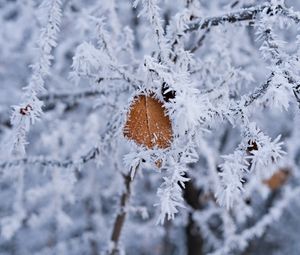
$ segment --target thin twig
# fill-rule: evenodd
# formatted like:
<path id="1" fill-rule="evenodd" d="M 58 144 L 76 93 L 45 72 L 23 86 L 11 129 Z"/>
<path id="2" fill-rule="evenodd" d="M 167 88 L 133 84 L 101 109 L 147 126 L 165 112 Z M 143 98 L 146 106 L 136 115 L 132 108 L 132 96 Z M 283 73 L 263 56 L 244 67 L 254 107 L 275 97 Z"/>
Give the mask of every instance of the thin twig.
<path id="1" fill-rule="evenodd" d="M 68 159 L 62 160 L 52 159 L 46 158 L 42 156 L 32 157 L 27 157 L 11 160 L 0 162 L 0 170 L 2 169 L 14 167 L 21 165 L 34 165 L 47 166 L 63 168 L 74 167 L 85 164 L 96 158 L 99 155 L 101 150 L 98 145 L 94 146 L 85 154 L 76 159 Z M 118 116 L 117 114 L 112 120 L 107 123 L 106 128 L 102 135 L 100 140 L 101 140 L 99 144 L 105 144 L 106 141 L 111 139 L 115 134 L 117 132 L 119 123 L 116 119 Z"/>
<path id="2" fill-rule="evenodd" d="M 108 94 L 104 91 L 94 90 L 83 90 L 85 91 L 74 92 L 76 93 L 70 92 L 54 93 L 50 93 L 42 95 L 38 98 L 44 102 L 43 111 L 46 112 L 53 110 L 58 102 L 62 102 L 66 104 L 68 106 L 73 106 L 73 105 L 81 100 Z M 3 126 L 7 128 L 11 128 L 12 127 L 8 116 L 2 118 L 0 113 L 0 126 Z M 129 89 L 125 87 L 121 89 L 117 92 L 123 92 Z M 103 80 L 99 80 L 98 83 L 99 83 Z M 122 79 L 124 78 L 120 78 L 118 79 Z"/>
<path id="3" fill-rule="evenodd" d="M 91 149 L 85 154 L 80 157 L 76 160 L 69 159 L 65 160 L 48 159 L 44 157 L 40 156 L 41 157 L 22 158 L 14 160 L 8 161 L 7 161 L 0 163 L 0 169 L 2 169 L 14 167 L 21 165 L 32 165 L 49 166 L 53 167 L 66 168 L 80 164 L 85 164 L 93 159 L 95 159 L 97 155 L 99 155 L 100 150 L 99 147 L 94 147 Z"/>
<path id="4" fill-rule="evenodd" d="M 210 31 L 210 28 L 207 28 L 200 38 L 198 40 L 196 45 L 190 49 L 190 52 L 193 53 L 197 51 L 203 44 L 204 41 L 206 37 Z"/>
<path id="5" fill-rule="evenodd" d="M 258 13 L 262 13 L 265 9 L 267 13 L 271 11 L 279 11 L 279 13 L 288 18 L 293 20 L 296 24 L 300 22 L 300 18 L 298 14 L 287 9 L 280 5 L 273 6 L 269 4 L 264 4 L 256 6 L 247 8 L 242 10 L 224 14 L 219 16 L 214 17 L 210 17 L 198 20 L 191 23 L 185 31 L 186 32 L 191 32 L 200 29 L 206 29 L 213 26 L 217 26 L 226 23 L 234 23 L 244 21 L 250 21 L 255 19 Z"/>
<path id="6" fill-rule="evenodd" d="M 41 96 L 40 99 L 47 103 L 45 104 L 52 103 L 55 101 L 64 101 L 68 102 L 71 101 L 73 102 L 81 99 L 98 96 L 101 95 L 105 95 L 105 93 L 104 91 L 86 90 L 87 91 L 82 91 L 74 93 L 67 93 L 69 92 L 63 93 L 51 93 L 44 95 Z"/>
<path id="7" fill-rule="evenodd" d="M 273 76 L 274 78 L 274 73 L 271 74 L 271 75 L 265 83 L 264 83 L 253 92 L 247 96 L 244 102 L 244 107 L 248 107 L 251 104 L 257 99 L 262 96 L 266 93 L 271 83 Z"/>
<path id="8" fill-rule="evenodd" d="M 224 14 L 219 16 L 206 18 L 195 21 L 189 25 L 185 32 L 189 32 L 194 31 L 200 29 L 205 29 L 213 26 L 217 26 L 221 24 L 228 23 L 235 23 L 241 21 L 246 21 L 253 20 L 257 14 L 261 12 L 266 8 L 271 8 L 271 4 L 265 4 L 257 6 L 248 8 L 242 10 Z"/>
<path id="9" fill-rule="evenodd" d="M 295 189 L 287 191 L 279 201 L 277 201 L 261 219 L 260 221 L 256 222 L 254 226 L 251 227 L 244 230 L 240 233 L 232 235 L 222 246 L 221 248 L 209 254 L 214 255 L 229 254 L 235 249 L 239 250 L 240 247 L 245 248 L 244 246 L 251 240 L 254 238 L 258 238 L 264 234 L 269 226 L 274 223 L 274 221 L 278 220 L 284 211 L 287 207 L 292 201 L 296 197 L 300 194 L 300 187 L 293 188 Z"/>
<path id="10" fill-rule="evenodd" d="M 132 184 L 136 175 L 137 169 L 139 166 L 138 164 L 135 168 L 135 169 L 131 168 L 131 169 L 127 175 L 123 175 L 125 185 L 125 189 L 121 196 L 120 201 L 120 210 L 117 215 L 113 225 L 113 229 L 111 237 L 111 240 L 113 244 L 113 246 L 110 252 L 110 255 L 118 255 L 119 253 L 119 247 L 118 247 L 121 234 L 125 221 L 127 213 L 127 209 L 129 201 L 131 194 Z"/>

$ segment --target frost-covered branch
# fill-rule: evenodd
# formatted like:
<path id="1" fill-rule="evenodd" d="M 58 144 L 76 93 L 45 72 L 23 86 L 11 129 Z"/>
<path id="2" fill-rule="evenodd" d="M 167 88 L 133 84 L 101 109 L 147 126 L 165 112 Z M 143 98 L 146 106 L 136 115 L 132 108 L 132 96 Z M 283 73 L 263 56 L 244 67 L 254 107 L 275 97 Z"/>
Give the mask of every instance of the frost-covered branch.
<path id="1" fill-rule="evenodd" d="M 244 96 L 242 100 L 244 101 L 243 104 L 244 107 L 247 107 L 257 100 L 259 98 L 263 96 L 267 91 L 272 81 L 274 74 L 271 74 L 271 77 L 264 83 L 259 87 L 254 90 L 253 92 L 246 96 Z"/>
<path id="2" fill-rule="evenodd" d="M 40 96 L 40 97 L 45 103 L 45 107 L 47 110 L 47 104 L 52 104 L 58 102 L 64 102 L 69 103 L 76 102 L 78 101 L 86 98 L 87 99 L 91 97 L 96 97 L 101 95 L 105 95 L 106 93 L 105 91 L 97 90 L 85 90 L 83 91 L 76 92 L 54 93 L 50 93 Z"/>
<path id="3" fill-rule="evenodd" d="M 5 169 L 15 167 L 22 167 L 25 165 L 33 165 L 48 166 L 61 168 L 78 167 L 89 162 L 90 161 L 96 159 L 98 155 L 102 152 L 102 145 L 112 138 L 118 130 L 120 124 L 118 120 L 117 121 L 118 116 L 117 116 L 107 123 L 105 130 L 100 138 L 99 142 L 96 146 L 92 146 L 92 148 L 88 150 L 89 151 L 76 159 L 68 159 L 64 160 L 50 159 L 42 156 L 38 157 L 25 157 L 17 159 L 5 161 L 0 162 L 0 169 Z"/>
<path id="4" fill-rule="evenodd" d="M 44 103 L 43 108 L 43 112 L 47 112 L 52 110 L 54 109 L 56 104 L 59 103 L 63 103 L 69 106 L 79 102 L 83 100 L 86 100 L 90 98 L 96 98 L 100 96 L 107 95 L 108 93 L 107 91 L 103 90 L 91 90 L 93 89 L 86 90 L 88 89 L 77 92 L 59 92 L 61 93 L 50 92 L 46 94 L 44 94 L 39 97 L 43 102 Z M 1 116 L 0 121 L 0 126 L 2 125 L 6 127 L 11 128 L 11 125 L 9 120 L 5 115 L 3 111 L 3 116 L 0 115 Z M 115 77 L 108 78 L 104 78 L 100 77 L 98 81 L 100 83 L 106 80 L 110 80 L 114 81 L 115 80 L 119 81 L 119 80 L 123 81 L 123 78 Z M 121 93 L 128 90 L 129 89 L 125 87 L 123 88 L 117 89 L 116 93 Z"/>
<path id="5" fill-rule="evenodd" d="M 271 0 L 259 5 L 253 0 L 227 0 L 217 1 L 181 0 L 175 1 L 147 0 L 133 1 L 134 8 L 121 0 L 103 1 L 67 1 L 43 0 L 42 13 L 35 1 L 12 1 L 0 7 L 0 79 L 3 86 L 0 95 L 0 136 L 1 144 L 0 161 L 1 219 L 0 250 L 6 254 L 104 254 L 147 254 L 154 250 L 159 255 L 168 255 L 176 253 L 200 254 L 214 251 L 218 254 L 235 254 L 254 247 L 264 252 L 265 237 L 277 237 L 276 227 L 282 235 L 282 226 L 287 230 L 285 234 L 297 239 L 297 230 L 291 230 L 283 217 L 278 220 L 284 209 L 295 214 L 295 220 L 300 207 L 295 198 L 291 204 L 289 198 L 299 196 L 299 135 L 298 126 L 300 99 L 300 40 L 298 26 L 300 22 L 297 0 L 286 1 L 291 8 L 284 5 L 285 0 Z M 9 107 L 16 97 L 23 98 L 14 109 L 14 127 L 9 124 Z M 30 48 L 39 35 L 40 24 L 44 27 L 37 52 Z M 19 82 L 31 76 L 26 89 L 20 91 Z M 43 115 L 44 121 L 32 129 L 32 123 Z M 282 250 L 290 244 L 284 242 L 278 253 L 291 254 Z M 25 68 L 37 57 L 33 70 Z M 59 10 L 55 15 L 54 3 L 59 3 Z M 64 11 L 64 23 L 61 22 L 60 9 Z M 35 12 L 42 14 L 36 20 Z M 58 36 L 58 25 L 62 32 Z M 267 231 L 270 225 L 273 231 Z"/>
<path id="6" fill-rule="evenodd" d="M 72 67 L 74 71 L 72 74 L 72 77 L 77 83 L 81 77 L 86 77 L 92 79 L 93 83 L 99 84 L 103 79 L 102 73 L 106 74 L 109 69 L 111 71 L 120 76 L 112 79 L 122 79 L 127 82 L 135 89 L 138 89 L 141 85 L 141 81 L 135 78 L 133 74 L 118 63 L 117 59 L 108 47 L 109 43 L 104 36 L 101 36 L 102 44 L 103 45 L 99 50 L 93 45 L 89 43 L 85 42 L 81 44 L 77 47 L 73 61 Z"/>
<path id="7" fill-rule="evenodd" d="M 157 40 L 157 44 L 159 49 L 160 58 L 164 61 L 167 62 L 169 58 L 170 48 L 165 37 L 165 33 L 163 29 L 162 22 L 161 17 L 160 19 L 159 13 L 158 0 L 142 0 L 143 8 L 140 14 L 139 13 L 140 16 L 146 14 L 152 26 L 155 35 Z M 140 1 L 141 0 L 135 0 L 133 5 L 135 9 L 136 7 Z"/>
<path id="8" fill-rule="evenodd" d="M 187 32 L 194 31 L 200 29 L 205 29 L 212 26 L 217 26 L 226 23 L 233 23 L 241 21 L 246 21 L 253 20 L 256 16 L 257 14 L 261 12 L 266 8 L 270 8 L 272 6 L 269 4 L 262 4 L 264 5 L 254 6 L 256 7 L 251 7 L 238 11 L 214 17 L 210 17 L 202 19 L 192 22 L 186 30 Z"/>
<path id="9" fill-rule="evenodd" d="M 166 218 L 170 220 L 174 219 L 176 213 L 178 213 L 178 207 L 184 207 L 183 204 L 182 190 L 185 186 L 185 182 L 189 180 L 189 179 L 185 177 L 185 173 L 186 169 L 179 165 L 174 164 L 169 171 L 170 172 L 168 177 L 164 177 L 164 181 L 158 190 L 157 194 L 160 200 L 159 207 L 160 205 L 160 215 L 158 219 L 158 223 L 163 224 Z"/>
<path id="10" fill-rule="evenodd" d="M 258 15 L 264 11 L 268 12 L 273 11 L 278 12 L 286 17 L 291 19 L 298 24 L 300 21 L 300 17 L 299 13 L 290 10 L 280 5 L 275 6 L 268 4 L 264 4 L 262 5 L 256 6 L 243 9 L 242 10 L 214 17 L 210 17 L 202 19 L 192 22 L 186 30 L 188 32 L 197 30 L 202 29 L 206 29 L 213 26 L 217 26 L 226 23 L 234 23 L 244 21 L 250 21 L 255 19 Z"/>
<path id="11" fill-rule="evenodd" d="M 271 70 L 272 70 L 272 74 L 261 90 L 262 92 L 266 92 L 266 88 L 268 88 L 267 96 L 263 97 L 269 98 L 269 104 L 272 103 L 271 107 L 274 107 L 287 109 L 289 104 L 290 98 L 290 91 L 293 91 L 297 100 L 297 94 L 295 89 L 299 83 L 297 80 L 299 80 L 299 76 L 297 68 L 295 70 L 294 66 L 297 66 L 299 62 L 299 58 L 288 54 L 285 50 L 285 42 L 277 38 L 273 31 L 273 27 L 277 22 L 277 20 L 273 18 L 275 17 L 269 18 L 263 15 L 257 24 L 257 30 L 258 40 L 262 40 L 262 44 L 260 50 L 264 59 L 267 60 Z M 290 22 L 286 22 L 288 26 Z"/>
<path id="12" fill-rule="evenodd" d="M 22 167 L 25 165 L 37 165 L 46 167 L 48 166 L 50 167 L 67 168 L 74 166 L 80 166 L 80 165 L 88 163 L 89 161 L 94 159 L 99 155 L 100 151 L 99 147 L 94 147 L 85 154 L 79 157 L 78 159 L 74 160 L 70 159 L 64 160 L 50 159 L 45 157 L 39 156 L 41 157 L 28 157 L 9 161 L 1 162 L 0 163 L 0 169 L 4 169 L 16 167 Z"/>
<path id="13" fill-rule="evenodd" d="M 221 187 L 216 191 L 216 195 L 218 203 L 222 206 L 226 207 L 228 210 L 242 198 L 241 193 L 242 195 L 243 189 L 243 181 L 244 183 L 243 176 L 248 170 L 248 163 L 246 159 L 246 152 L 241 150 L 236 150 L 233 154 L 224 156 L 224 163 L 220 165 L 221 174 L 219 174 L 221 178 Z"/>
<path id="14" fill-rule="evenodd" d="M 226 206 L 228 210 L 243 200 L 244 182 L 245 182 L 244 177 L 249 176 L 253 176 L 262 182 L 265 179 L 269 178 L 275 171 L 274 167 L 283 156 L 285 153 L 282 148 L 283 143 L 279 141 L 281 137 L 279 136 L 272 141 L 268 136 L 264 135 L 262 131 L 253 123 L 249 123 L 244 127 L 243 136 L 243 140 L 235 152 L 232 154 L 224 156 L 224 163 L 220 165 L 221 186 L 217 190 L 216 195 L 219 205 Z"/>
<path id="15" fill-rule="evenodd" d="M 266 214 L 253 226 L 244 230 L 240 233 L 235 234 L 230 236 L 222 246 L 221 248 L 211 253 L 211 255 L 218 255 L 229 254 L 234 251 L 243 251 L 247 247 L 250 240 L 261 237 L 267 230 L 268 227 L 275 222 L 279 220 L 287 206 L 300 194 L 300 188 L 295 188 L 293 189 L 287 189 L 284 193 L 283 197 L 272 206 L 269 210 L 267 214 Z"/>
<path id="16" fill-rule="evenodd" d="M 51 54 L 52 49 L 57 45 L 57 38 L 62 15 L 61 10 L 61 0 L 55 0 L 51 1 L 47 0 L 43 2 L 41 7 L 45 9 L 47 17 L 46 26 L 42 29 L 38 44 L 39 55 L 36 63 L 32 67 L 32 75 L 28 85 L 24 89 L 24 101 L 19 105 L 14 107 L 14 111 L 11 117 L 11 122 L 13 126 L 13 131 L 11 141 L 13 147 L 9 150 L 20 155 L 25 155 L 26 134 L 29 130 L 31 125 L 41 116 L 43 103 L 37 96 L 45 91 L 44 85 L 45 81 L 45 77 L 49 74 L 50 70 L 51 61 L 53 58 Z"/>

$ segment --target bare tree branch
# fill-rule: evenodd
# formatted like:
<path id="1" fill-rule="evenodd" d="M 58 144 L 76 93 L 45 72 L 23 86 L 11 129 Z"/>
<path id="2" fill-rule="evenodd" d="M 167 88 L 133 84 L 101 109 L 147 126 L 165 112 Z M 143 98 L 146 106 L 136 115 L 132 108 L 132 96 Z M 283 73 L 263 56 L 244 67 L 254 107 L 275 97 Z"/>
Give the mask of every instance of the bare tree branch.
<path id="1" fill-rule="evenodd" d="M 113 247 L 111 251 L 110 250 L 110 255 L 118 255 L 119 253 L 119 246 L 118 248 L 119 241 L 121 234 L 122 229 L 124 225 L 127 213 L 127 208 L 128 204 L 131 194 L 132 184 L 136 175 L 137 168 L 140 166 L 138 164 L 135 168 L 135 169 L 131 168 L 131 169 L 127 175 L 123 175 L 125 185 L 125 189 L 121 196 L 120 201 L 120 209 L 117 215 L 113 225 L 113 229 L 111 237 L 111 240 L 113 244 Z"/>

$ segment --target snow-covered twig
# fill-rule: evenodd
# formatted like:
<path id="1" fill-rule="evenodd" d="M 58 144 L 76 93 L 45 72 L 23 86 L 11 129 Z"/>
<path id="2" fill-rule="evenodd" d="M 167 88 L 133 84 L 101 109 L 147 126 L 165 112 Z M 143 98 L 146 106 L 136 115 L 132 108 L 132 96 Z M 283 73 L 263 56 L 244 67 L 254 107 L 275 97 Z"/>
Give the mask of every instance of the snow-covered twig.
<path id="1" fill-rule="evenodd" d="M 217 250 L 209 255 L 218 255 L 231 254 L 232 251 L 243 251 L 247 246 L 250 240 L 261 237 L 267 230 L 268 227 L 275 221 L 279 220 L 285 209 L 295 197 L 299 196 L 300 192 L 300 188 L 295 188 L 293 189 L 287 189 L 284 194 L 282 198 L 278 201 L 270 208 L 268 213 L 263 216 L 260 221 L 258 221 L 255 225 L 251 227 L 246 229 L 240 233 L 235 234 L 229 237 L 220 249 Z"/>
<path id="2" fill-rule="evenodd" d="M 39 97 L 44 103 L 43 110 L 43 112 L 47 112 L 53 109 L 54 109 L 56 104 L 61 102 L 66 104 L 67 105 L 72 105 L 81 101 L 82 100 L 92 98 L 97 98 L 98 96 L 107 95 L 107 92 L 102 90 L 94 90 L 90 89 L 88 90 L 84 90 L 77 92 L 58 92 L 60 93 L 51 92 L 44 94 Z M 0 118 L 0 125 L 10 128 L 11 128 L 11 125 L 9 119 L 5 116 L 4 116 Z M 100 78 L 99 83 L 104 80 L 123 80 L 123 78 L 117 78 L 111 77 L 113 78 Z M 128 88 L 124 87 L 126 88 L 122 88 L 118 89 L 118 93 L 120 93 L 128 90 Z"/>
<path id="3" fill-rule="evenodd" d="M 106 128 L 101 137 L 100 141 L 97 145 L 92 147 L 88 152 L 76 159 L 56 160 L 58 159 L 48 159 L 44 157 L 25 157 L 13 160 L 4 161 L 0 162 L 0 169 L 4 169 L 8 168 L 21 166 L 26 165 L 34 165 L 49 166 L 62 168 L 75 167 L 85 164 L 94 159 L 100 154 L 102 149 L 101 146 L 103 144 L 108 140 L 112 139 L 116 132 L 117 132 L 119 123 L 116 120 L 117 116 L 116 118 L 112 118 L 112 120 L 107 123 Z"/>
<path id="4" fill-rule="evenodd" d="M 75 160 L 69 159 L 65 160 L 49 159 L 46 158 L 41 156 L 39 157 L 30 157 L 22 158 L 14 160 L 2 162 L 0 162 L 0 169 L 3 169 L 15 167 L 21 167 L 25 165 L 33 165 L 48 166 L 53 167 L 66 168 L 74 166 L 77 166 L 81 164 L 85 164 L 94 159 L 99 155 L 100 151 L 99 147 L 95 147 L 91 149 L 87 152 L 87 153 L 81 156 L 77 159 Z"/>
<path id="5" fill-rule="evenodd" d="M 159 13 L 158 0 L 142 0 L 143 7 L 142 12 L 138 15 L 141 15 L 146 14 L 153 28 L 154 33 L 156 37 L 159 50 L 160 57 L 163 61 L 167 62 L 169 58 L 170 48 L 165 37 L 165 33 L 163 29 L 162 22 L 161 17 L 160 19 Z M 137 5 L 140 0 L 135 0 L 133 6 L 136 8 Z"/>
<path id="6" fill-rule="evenodd" d="M 41 7 L 46 9 L 48 19 L 45 28 L 42 29 L 38 44 L 39 56 L 36 63 L 32 67 L 33 72 L 28 85 L 24 88 L 25 92 L 24 97 L 24 101 L 19 105 L 14 107 L 14 111 L 11 118 L 11 122 L 13 126 L 12 139 L 12 145 L 11 152 L 21 155 L 25 155 L 26 134 L 29 130 L 31 125 L 41 116 L 43 103 L 38 97 L 39 94 L 45 91 L 44 85 L 45 77 L 49 74 L 52 57 L 51 53 L 52 49 L 58 44 L 56 43 L 62 16 L 61 9 L 61 0 L 54 0 L 52 1 L 44 1 Z"/>
<path id="7" fill-rule="evenodd" d="M 56 102 L 68 102 L 66 103 L 76 102 L 79 100 L 85 99 L 86 98 L 95 97 L 106 94 L 106 92 L 99 90 L 86 90 L 82 91 L 76 92 L 54 93 L 49 93 L 41 96 L 40 98 L 44 101 L 46 106 L 45 107 L 47 110 L 47 104 L 51 103 L 52 104 Z"/>
<path id="8" fill-rule="evenodd" d="M 252 92 L 249 95 L 243 96 L 242 100 L 242 104 L 244 107 L 248 107 L 249 106 L 259 98 L 263 96 L 267 91 L 272 81 L 274 74 L 271 74 L 271 75 L 266 82 L 265 82 L 260 86 L 257 88 Z"/>
<path id="9" fill-rule="evenodd" d="M 113 228 L 111 236 L 111 245 L 109 253 L 111 255 L 118 255 L 119 253 L 119 247 L 118 247 L 122 229 L 125 222 L 126 217 L 127 213 L 127 207 L 129 206 L 129 202 L 131 194 L 132 186 L 134 180 L 138 169 L 140 165 L 139 163 L 132 166 L 128 174 L 127 175 L 123 175 L 125 187 L 125 189 L 120 198 L 120 207 L 113 225 Z"/>
<path id="10" fill-rule="evenodd" d="M 290 55 L 286 53 L 284 45 L 286 42 L 279 40 L 273 31 L 273 27 L 276 21 L 265 16 L 262 16 L 257 25 L 258 40 L 262 40 L 262 44 L 260 48 L 263 57 L 270 62 L 269 64 L 272 71 L 271 76 L 261 89 L 261 92 L 266 92 L 267 88 L 268 90 L 266 97 L 270 99 L 271 98 L 270 102 L 272 102 L 274 107 L 287 109 L 289 104 L 289 98 L 292 90 L 297 100 L 297 88 L 299 81 L 298 69 L 293 67 L 298 65 L 299 61 L 299 58 Z"/>
<path id="11" fill-rule="evenodd" d="M 135 78 L 135 77 L 130 71 L 126 70 L 123 66 L 118 63 L 117 58 L 109 49 L 111 48 L 105 45 L 109 45 L 108 38 L 102 35 L 101 38 L 103 46 L 99 49 L 90 43 L 85 42 L 81 44 L 77 47 L 73 61 L 72 67 L 74 71 L 72 73 L 72 77 L 75 81 L 82 77 L 86 77 L 92 79 L 94 83 L 99 84 L 103 79 L 103 75 L 98 73 L 107 72 L 107 70 L 111 70 L 111 71 L 120 76 L 113 79 L 118 79 L 120 78 L 129 83 L 134 89 L 138 89 L 141 85 L 141 81 Z"/>
<path id="12" fill-rule="evenodd" d="M 202 19 L 195 21 L 193 21 L 185 31 L 189 32 L 201 29 L 206 29 L 213 26 L 217 26 L 226 23 L 233 23 L 245 21 L 249 21 L 253 20 L 257 17 L 259 13 L 261 13 L 266 10 L 267 13 L 271 11 L 277 11 L 281 14 L 290 19 L 294 20 L 294 22 L 299 23 L 300 21 L 300 16 L 299 14 L 288 9 L 280 5 L 274 6 L 268 4 L 260 5 L 243 9 L 242 10 L 229 13 L 214 17 L 210 17 Z"/>

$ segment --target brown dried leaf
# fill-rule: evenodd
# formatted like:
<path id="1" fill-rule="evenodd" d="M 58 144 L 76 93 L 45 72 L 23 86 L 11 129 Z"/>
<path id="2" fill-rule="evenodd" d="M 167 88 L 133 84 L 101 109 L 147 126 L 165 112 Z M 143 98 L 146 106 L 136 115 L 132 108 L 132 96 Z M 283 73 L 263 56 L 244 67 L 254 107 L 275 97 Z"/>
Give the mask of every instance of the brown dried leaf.
<path id="1" fill-rule="evenodd" d="M 165 112 L 164 104 L 155 98 L 151 95 L 140 95 L 135 98 L 131 105 L 127 116 L 127 120 L 123 132 L 125 137 L 129 139 L 134 140 L 137 144 L 145 146 L 150 149 L 156 147 L 163 149 L 169 147 L 171 143 L 172 139 L 172 129 L 171 122 L 169 116 Z"/>
<path id="2" fill-rule="evenodd" d="M 280 169 L 272 175 L 269 179 L 263 181 L 264 184 L 268 186 L 271 190 L 275 190 L 283 186 L 286 182 L 290 174 L 290 171 L 287 169 Z"/>

